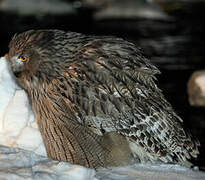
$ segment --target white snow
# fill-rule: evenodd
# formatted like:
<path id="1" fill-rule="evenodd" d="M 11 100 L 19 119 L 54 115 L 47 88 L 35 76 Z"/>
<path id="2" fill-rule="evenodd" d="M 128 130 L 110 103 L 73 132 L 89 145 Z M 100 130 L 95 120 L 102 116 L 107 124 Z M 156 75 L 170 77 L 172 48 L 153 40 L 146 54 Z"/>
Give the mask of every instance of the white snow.
<path id="1" fill-rule="evenodd" d="M 0 144 L 5 146 L 12 147 L 16 147 L 32 151 L 40 155 L 47 156 L 43 142 L 37 125 L 34 120 L 34 116 L 31 110 L 26 94 L 23 90 L 19 88 L 13 79 L 11 74 L 9 71 L 5 58 L 1 58 L 0 61 Z"/>

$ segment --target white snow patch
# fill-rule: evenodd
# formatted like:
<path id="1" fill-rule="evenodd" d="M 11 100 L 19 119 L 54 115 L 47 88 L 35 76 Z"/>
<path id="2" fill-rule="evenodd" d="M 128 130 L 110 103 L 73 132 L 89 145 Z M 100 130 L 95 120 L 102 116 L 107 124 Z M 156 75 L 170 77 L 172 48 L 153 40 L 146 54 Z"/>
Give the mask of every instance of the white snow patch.
<path id="1" fill-rule="evenodd" d="M 40 155 L 47 156 L 46 152 L 37 124 L 34 119 L 34 115 L 30 108 L 26 93 L 18 87 L 13 79 L 6 62 L 6 58 L 0 58 L 0 144 L 5 146 L 12 147 L 16 147 L 36 152 Z"/>

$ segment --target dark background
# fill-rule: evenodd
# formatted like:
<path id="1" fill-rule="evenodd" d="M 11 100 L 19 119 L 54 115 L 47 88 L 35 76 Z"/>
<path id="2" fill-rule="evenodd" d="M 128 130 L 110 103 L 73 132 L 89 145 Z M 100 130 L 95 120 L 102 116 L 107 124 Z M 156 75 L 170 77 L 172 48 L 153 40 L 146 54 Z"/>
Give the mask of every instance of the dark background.
<path id="1" fill-rule="evenodd" d="M 118 36 L 133 42 L 144 50 L 145 53 L 157 67 L 161 70 L 162 74 L 158 76 L 158 85 L 163 91 L 165 96 L 184 121 L 185 128 L 189 129 L 194 136 L 200 140 L 201 144 L 200 151 L 201 153 L 198 159 L 193 162 L 205 171 L 205 107 L 191 107 L 188 102 L 187 87 L 187 82 L 190 76 L 194 71 L 204 69 L 205 51 L 204 47 L 205 43 L 204 33 L 205 29 L 205 21 L 203 20 L 205 8 L 205 2 L 196 0 L 178 1 L 169 1 L 163 0 L 153 5 L 142 0 L 138 0 L 136 7 L 136 13 L 141 8 L 147 7 L 156 11 L 163 11 L 168 15 L 163 18 L 155 18 L 137 15 L 134 13 L 128 16 L 122 11 L 119 16 L 102 16 L 96 15 L 99 11 L 103 11 L 107 6 L 114 7 L 124 7 L 122 0 L 112 4 L 112 1 L 101 1 L 97 0 L 90 3 L 86 1 L 74 1 L 64 0 L 64 2 L 69 4 L 73 10 L 63 13 L 57 14 L 52 12 L 28 14 L 22 14 L 17 10 L 1 10 L 1 4 L 3 0 L 0 0 L 0 21 L 1 25 L 0 42 L 0 56 L 3 56 L 8 50 L 7 46 L 11 38 L 14 33 L 24 31 L 30 29 L 45 29 L 52 28 L 79 32 L 87 34 L 102 35 L 111 35 Z M 125 2 L 131 2 L 130 8 L 133 9 L 132 0 L 124 1 Z M 22 5 L 22 10 L 29 7 Z M 126 10 L 129 11 L 129 5 Z"/>

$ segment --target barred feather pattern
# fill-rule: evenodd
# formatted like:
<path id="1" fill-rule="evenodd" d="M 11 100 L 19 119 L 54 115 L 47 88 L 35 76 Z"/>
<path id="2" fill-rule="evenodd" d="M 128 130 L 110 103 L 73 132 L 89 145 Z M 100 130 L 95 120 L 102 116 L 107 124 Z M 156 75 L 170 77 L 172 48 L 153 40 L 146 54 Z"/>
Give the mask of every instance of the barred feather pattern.
<path id="1" fill-rule="evenodd" d="M 149 161 L 154 162 L 159 161 L 169 163 L 177 163 L 185 165 L 189 164 L 188 160 L 192 157 L 197 157 L 199 142 L 193 139 L 191 135 L 183 129 L 182 120 L 174 111 L 170 104 L 165 99 L 161 91 L 157 86 L 155 82 L 155 75 L 161 72 L 153 65 L 150 62 L 134 44 L 119 38 L 109 37 L 86 36 L 78 33 L 55 30 L 32 30 L 15 36 L 10 43 L 9 59 L 18 54 L 35 52 L 31 60 L 31 65 L 26 66 L 20 77 L 17 77 L 17 81 L 26 91 L 30 100 L 47 150 L 48 156 L 54 159 L 75 163 L 95 168 L 100 167 L 123 165 L 123 161 L 131 162 L 132 157 L 140 162 L 145 162 Z M 118 147 L 122 147 L 122 152 L 114 152 Z M 123 158 L 120 156 L 128 156 Z"/>

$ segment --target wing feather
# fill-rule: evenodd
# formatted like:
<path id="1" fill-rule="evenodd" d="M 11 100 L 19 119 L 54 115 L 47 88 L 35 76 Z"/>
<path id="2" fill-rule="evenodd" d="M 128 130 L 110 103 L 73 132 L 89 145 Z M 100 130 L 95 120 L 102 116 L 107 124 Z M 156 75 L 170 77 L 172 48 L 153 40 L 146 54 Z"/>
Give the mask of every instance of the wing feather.
<path id="1" fill-rule="evenodd" d="M 169 103 L 165 99 L 161 91 L 155 83 L 155 75 L 160 73 L 158 69 L 150 63 L 148 59 L 144 57 L 141 51 L 133 44 L 120 39 L 105 38 L 103 39 L 97 39 L 83 46 L 73 57 L 72 64 L 65 71 L 65 78 L 62 84 L 66 84 L 70 88 L 65 90 L 63 87 L 60 87 L 61 93 L 64 93 L 64 100 L 69 101 L 76 113 L 79 123 L 89 128 L 98 135 L 102 135 L 106 132 L 117 132 L 125 136 L 129 141 L 134 143 L 153 156 L 161 157 L 165 161 L 169 161 L 169 159 L 183 159 L 190 158 L 189 154 L 195 157 L 198 152 L 197 144 L 192 141 L 192 137 L 183 130 L 182 125 L 182 121 L 176 114 Z"/>

